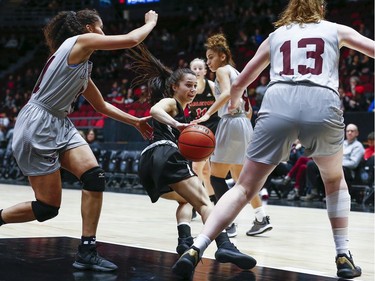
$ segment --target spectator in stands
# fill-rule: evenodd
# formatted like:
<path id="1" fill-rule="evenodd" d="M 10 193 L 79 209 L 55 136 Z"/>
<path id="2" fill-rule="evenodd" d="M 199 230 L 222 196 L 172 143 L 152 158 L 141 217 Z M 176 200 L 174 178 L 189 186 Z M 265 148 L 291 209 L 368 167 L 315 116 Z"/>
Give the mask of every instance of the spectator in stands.
<path id="1" fill-rule="evenodd" d="M 89 129 L 86 134 L 85 137 L 86 140 L 90 147 L 93 151 L 96 150 L 100 150 L 101 148 L 101 146 L 98 140 L 97 139 L 97 135 L 95 130 L 93 129 Z"/>
<path id="2" fill-rule="evenodd" d="M 254 33 L 251 37 L 251 40 L 255 46 L 258 46 L 263 42 L 264 38 L 264 37 L 261 33 L 261 32 L 260 28 L 255 28 L 255 32 Z"/>
<path id="3" fill-rule="evenodd" d="M 375 167 L 374 158 L 375 160 L 374 145 L 375 141 L 374 140 L 374 132 L 372 132 L 368 135 L 364 156 L 364 162 L 363 164 L 364 178 L 361 174 L 361 178 L 365 180 L 371 186 L 375 185 L 374 184 L 374 171 Z M 373 190 L 372 192 L 372 197 L 373 195 Z"/>
<path id="4" fill-rule="evenodd" d="M 364 156 L 364 160 L 369 162 L 370 158 L 374 158 L 374 132 L 372 132 L 368 135 L 367 140 L 367 144 L 366 142 L 367 147 L 365 149 Z M 373 159 L 372 161 L 374 161 Z"/>
<path id="5" fill-rule="evenodd" d="M 125 97 L 123 93 L 122 92 L 114 91 L 112 93 L 113 98 L 112 96 L 111 102 L 112 104 L 116 104 L 123 105 L 125 102 Z"/>
<path id="6" fill-rule="evenodd" d="M 6 140 L 6 136 L 10 122 L 9 118 L 7 116 L 6 112 L 1 112 L 0 115 L 0 141 L 4 141 Z"/>
<path id="7" fill-rule="evenodd" d="M 184 112 L 187 105 L 192 102 L 196 94 L 197 80 L 196 74 L 188 68 L 179 68 L 173 72 L 158 61 L 144 46 L 140 45 L 135 50 L 131 50 L 131 55 L 135 61 L 134 68 L 137 74 L 136 82 L 147 83 L 150 89 L 152 105 L 151 114 L 153 118 L 154 138 L 151 144 L 142 151 L 139 166 L 139 175 L 141 182 L 152 202 L 156 202 L 161 198 L 177 201 L 178 205 L 176 213 L 178 236 L 178 244 L 176 250 L 179 256 L 193 244 L 190 225 L 192 217 L 192 206 L 201 216 L 203 224 L 213 209 L 213 205 L 204 189 L 202 183 L 191 170 L 189 161 L 182 156 L 177 146 L 177 141 L 181 131 L 189 126 L 189 121 Z M 220 262 L 231 262 L 244 269 L 249 268 L 247 264 L 255 266 L 253 258 L 242 253 L 231 243 L 226 232 L 221 232 L 216 239 L 218 249 L 214 257 Z"/>
<path id="8" fill-rule="evenodd" d="M 347 103 L 349 99 L 346 95 L 345 91 L 343 87 L 339 87 L 338 90 L 339 95 L 340 99 L 340 108 L 344 113 L 345 109 L 345 106 Z"/>
<path id="9" fill-rule="evenodd" d="M 371 103 L 368 107 L 367 112 L 374 112 L 375 110 L 375 100 L 373 99 Z"/>
<path id="10" fill-rule="evenodd" d="M 126 97 L 124 101 L 124 104 L 132 104 L 134 101 L 133 94 L 132 90 L 129 90 L 126 95 Z"/>
<path id="11" fill-rule="evenodd" d="M 2 128 L 4 127 L 0 125 L 0 145 L 1 147 L 3 143 L 4 144 L 6 140 L 6 131 Z"/>
<path id="12" fill-rule="evenodd" d="M 344 175 L 345 179 L 348 184 L 350 190 L 350 184 L 354 178 L 355 174 L 355 170 L 358 166 L 362 160 L 365 152 L 364 148 L 361 142 L 358 141 L 357 138 L 359 134 L 358 127 L 353 124 L 348 124 L 346 128 L 346 138 L 343 144 L 343 153 L 342 166 L 344 171 Z M 320 173 L 318 167 L 314 161 L 310 160 L 307 164 L 306 173 L 306 187 L 308 194 L 300 199 L 308 202 L 324 193 L 324 188 L 323 183 L 320 179 Z"/>
<path id="13" fill-rule="evenodd" d="M 2 112 L 1 114 L 0 112 L 0 129 L 6 131 L 10 123 L 10 121 L 8 117 L 7 118 L 7 114 L 6 112 Z"/>
<path id="14" fill-rule="evenodd" d="M 145 24 L 127 34 L 106 36 L 103 32 L 103 24 L 99 14 L 94 10 L 85 9 L 77 12 L 71 11 L 61 11 L 44 27 L 44 35 L 51 54 L 34 88 L 32 97 L 19 113 L 14 130 L 12 149 L 17 163 L 24 175 L 28 177 L 36 200 L 22 203 L 0 210 L 0 225 L 37 220 L 41 222 L 52 218 L 58 215 L 62 197 L 61 168 L 65 168 L 83 182 L 81 206 L 82 224 L 82 237 L 73 266 L 79 270 L 113 271 L 117 269 L 116 265 L 98 255 L 96 247 L 96 235 L 105 187 L 105 176 L 88 144 L 80 135 L 67 115 L 72 112 L 74 103 L 80 94 L 99 112 L 119 121 L 132 125 L 146 138 L 152 137 L 152 129 L 147 122 L 149 118 L 136 118 L 122 111 L 105 101 L 91 78 L 92 62 L 88 60 L 96 50 L 112 50 L 132 48 L 142 42 L 156 25 L 158 16 L 153 10 L 145 13 Z"/>
<path id="15" fill-rule="evenodd" d="M 114 81 L 111 86 L 111 88 L 109 94 L 107 96 L 108 99 L 111 100 L 115 99 L 119 94 L 121 92 L 121 88 L 118 86 L 118 82 L 116 81 Z"/>
<path id="16" fill-rule="evenodd" d="M 129 80 L 127 78 L 123 78 L 122 77 L 121 82 L 119 85 L 119 92 L 121 92 L 126 98 L 128 95 L 129 91 L 131 91 Z"/>
<path id="17" fill-rule="evenodd" d="M 262 101 L 268 85 L 269 79 L 267 75 L 263 75 L 260 77 L 259 84 L 255 89 L 256 93 L 256 97 L 257 105 L 260 107 Z"/>
<path id="18" fill-rule="evenodd" d="M 344 100 L 346 104 L 346 110 L 349 111 L 363 111 L 369 106 L 367 105 L 366 107 L 366 102 L 364 94 L 365 89 L 363 85 L 361 85 L 359 78 L 356 76 L 351 76 L 349 80 L 349 86 L 348 90 L 345 95 L 347 99 L 345 100 Z"/>
<path id="19" fill-rule="evenodd" d="M 290 0 L 275 24 L 276 28 L 259 47 L 256 53 L 233 83 L 230 90 L 231 99 L 228 109 L 232 114 L 236 113 L 245 89 L 270 65 L 271 83 L 263 100 L 251 143 L 247 149 L 244 167 L 236 184 L 219 201 L 207 220 L 202 231 L 194 241 L 193 246 L 180 257 L 173 267 L 174 273 L 186 279 L 191 278 L 198 263 L 213 239 L 232 221 L 254 196 L 258 194 L 268 176 L 279 162 L 288 157 L 290 144 L 298 137 L 305 148 L 305 156 L 311 156 L 318 165 L 325 185 L 327 211 L 335 244 L 337 276 L 348 279 L 360 276 L 362 269 L 354 264 L 348 243 L 348 220 L 350 209 L 350 198 L 347 185 L 344 179 L 341 164 L 343 156 L 343 134 L 344 124 L 337 90 L 339 82 L 338 64 L 341 47 L 352 48 L 373 58 L 375 57 L 374 40 L 363 36 L 352 28 L 325 20 L 325 0 Z M 314 68 L 309 57 L 312 49 L 304 47 L 311 44 L 317 46 L 314 50 Z M 317 57 L 322 64 L 316 62 Z"/>
<path id="20" fill-rule="evenodd" d="M 149 112 L 151 108 L 150 99 L 150 94 L 146 85 L 142 85 L 141 88 L 141 92 L 139 98 L 131 104 L 130 103 L 129 110 L 129 114 L 133 109 L 133 114 L 138 117 L 149 116 Z"/>
<path id="21" fill-rule="evenodd" d="M 293 189 L 288 195 L 288 200 L 299 200 L 301 187 L 305 186 L 304 185 L 304 180 L 305 174 L 306 164 L 309 158 L 303 156 L 304 148 L 298 139 L 293 143 L 288 161 L 282 162 L 277 166 L 270 176 L 283 176 L 280 178 L 273 178 L 269 181 L 273 184 L 278 188 L 287 188 L 291 181 L 295 179 Z M 270 177 L 269 177 L 266 182 L 267 183 Z"/>
<path id="22" fill-rule="evenodd" d="M 245 49 L 241 51 L 243 51 L 247 50 L 247 47 L 249 43 L 249 39 L 244 29 L 240 29 L 238 32 L 238 34 L 236 40 L 234 44 L 237 47 L 241 47 Z"/>
<path id="23" fill-rule="evenodd" d="M 361 74 L 361 70 L 362 66 L 361 65 L 360 56 L 358 52 L 355 52 L 353 56 L 352 57 L 351 62 L 346 65 L 347 75 L 352 76 L 358 76 Z"/>

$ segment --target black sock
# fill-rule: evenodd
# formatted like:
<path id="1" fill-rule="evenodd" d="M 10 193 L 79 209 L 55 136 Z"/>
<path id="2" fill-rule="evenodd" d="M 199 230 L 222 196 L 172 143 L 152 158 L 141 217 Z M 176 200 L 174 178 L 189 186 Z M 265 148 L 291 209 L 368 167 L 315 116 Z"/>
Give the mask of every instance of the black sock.
<path id="1" fill-rule="evenodd" d="M 191 237 L 191 227 L 189 225 L 185 224 L 182 224 L 177 226 L 178 232 L 178 237 L 180 238 L 184 238 Z"/>
<path id="2" fill-rule="evenodd" d="M 5 223 L 2 218 L 1 214 L 3 210 L 2 208 L 0 211 L 0 226 L 4 224 L 5 224 Z"/>
<path id="3" fill-rule="evenodd" d="M 225 242 L 230 242 L 230 240 L 226 232 L 221 232 L 217 237 L 215 240 L 216 244 L 218 248 Z"/>
<path id="4" fill-rule="evenodd" d="M 91 248 L 96 246 L 96 236 L 81 236 L 81 247 L 87 248 Z"/>
<path id="5" fill-rule="evenodd" d="M 216 198 L 218 200 L 223 196 L 225 192 L 229 190 L 229 188 L 225 180 L 225 178 L 221 178 L 213 176 L 210 176 L 210 178 L 211 184 L 214 190 Z"/>
<path id="6" fill-rule="evenodd" d="M 217 199 L 215 195 L 215 194 L 209 196 L 211 203 L 212 201 L 215 206 L 217 202 Z"/>

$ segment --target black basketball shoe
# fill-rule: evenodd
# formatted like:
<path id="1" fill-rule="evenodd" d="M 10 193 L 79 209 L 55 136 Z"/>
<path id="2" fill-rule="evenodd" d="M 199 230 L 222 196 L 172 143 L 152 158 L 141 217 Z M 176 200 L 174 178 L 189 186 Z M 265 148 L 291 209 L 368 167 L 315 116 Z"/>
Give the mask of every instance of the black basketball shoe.
<path id="1" fill-rule="evenodd" d="M 345 254 L 341 254 L 337 255 L 335 260 L 337 268 L 337 275 L 338 277 L 350 279 L 356 277 L 361 276 L 361 269 L 360 267 L 355 265 L 353 261 L 351 253 L 349 251 L 349 256 Z"/>
<path id="2" fill-rule="evenodd" d="M 241 253 L 234 245 L 234 244 L 229 241 L 225 241 L 225 242 L 221 244 L 215 254 L 215 258 L 218 262 L 223 263 L 232 263 L 242 269 L 250 269 L 254 267 L 255 267 L 256 263 L 257 263 L 255 259 L 248 255 Z"/>
<path id="3" fill-rule="evenodd" d="M 193 237 L 189 236 L 190 237 L 182 238 L 178 238 L 178 244 L 176 248 L 176 251 L 180 257 L 183 253 L 184 253 L 192 246 L 194 242 Z"/>
<path id="4" fill-rule="evenodd" d="M 106 272 L 113 271 L 117 269 L 118 267 L 113 263 L 103 258 L 98 254 L 95 246 L 91 247 L 83 247 L 80 245 L 78 249 L 73 267 L 80 270 L 90 270 Z"/>
<path id="5" fill-rule="evenodd" d="M 200 260 L 199 253 L 199 249 L 193 246 L 190 248 L 184 253 L 181 256 L 173 266 L 172 269 L 173 273 L 184 279 L 191 280 L 194 273 L 195 268 Z"/>

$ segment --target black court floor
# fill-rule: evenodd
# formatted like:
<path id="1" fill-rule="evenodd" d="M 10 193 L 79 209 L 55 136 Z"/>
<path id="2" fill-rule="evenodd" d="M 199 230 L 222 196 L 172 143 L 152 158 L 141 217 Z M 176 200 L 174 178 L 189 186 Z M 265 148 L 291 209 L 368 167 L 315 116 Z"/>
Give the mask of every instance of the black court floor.
<path id="1" fill-rule="evenodd" d="M 64 237 L 49 237 L 47 238 L 18 238 L 0 239 L 0 281 L 128 281 L 167 281 L 182 280 L 173 275 L 171 268 L 177 258 L 177 254 L 106 243 L 98 242 L 98 249 L 99 253 L 119 265 L 119 270 L 114 273 L 105 273 L 85 271 L 76 271 L 72 266 L 79 239 Z M 221 264 L 211 259 L 205 259 L 197 266 L 193 281 L 312 281 L 322 281 L 339 280 L 334 278 L 281 270 L 263 267 L 256 267 L 250 271 L 244 271 L 231 264 Z"/>

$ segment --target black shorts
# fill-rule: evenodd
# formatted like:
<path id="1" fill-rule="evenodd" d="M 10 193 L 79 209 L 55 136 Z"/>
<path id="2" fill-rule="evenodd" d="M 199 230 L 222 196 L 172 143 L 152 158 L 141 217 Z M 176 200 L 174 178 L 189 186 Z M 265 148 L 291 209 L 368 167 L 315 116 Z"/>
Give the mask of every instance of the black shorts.
<path id="1" fill-rule="evenodd" d="M 169 145 L 159 145 L 143 152 L 140 159 L 138 172 L 141 184 L 142 184 L 153 203 L 157 201 L 162 194 L 173 191 L 168 185 L 179 182 L 190 177 L 195 176 L 194 172 L 190 169 L 189 162 L 180 153 L 177 147 Z"/>

